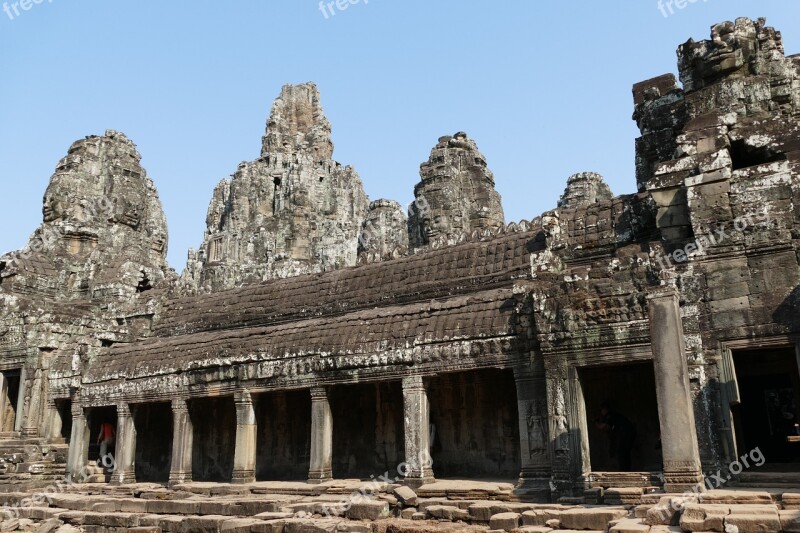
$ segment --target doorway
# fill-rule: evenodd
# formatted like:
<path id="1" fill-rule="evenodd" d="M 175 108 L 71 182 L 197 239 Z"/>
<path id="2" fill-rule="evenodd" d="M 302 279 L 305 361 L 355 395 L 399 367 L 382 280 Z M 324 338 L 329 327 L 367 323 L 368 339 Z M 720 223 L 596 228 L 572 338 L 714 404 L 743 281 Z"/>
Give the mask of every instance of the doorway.
<path id="1" fill-rule="evenodd" d="M 437 478 L 512 480 L 518 478 L 521 466 L 518 410 L 516 384 L 512 370 L 486 369 L 466 372 L 441 374 L 428 380 L 428 393 L 430 408 L 431 440 L 433 468 Z"/>
<path id="2" fill-rule="evenodd" d="M 796 350 L 792 348 L 734 351 L 733 358 L 740 403 L 732 408 L 738 456 L 759 448 L 767 462 L 759 469 L 775 471 L 800 471 L 800 411 L 799 407 L 800 393 L 800 375 Z"/>
<path id="3" fill-rule="evenodd" d="M 358 478 L 367 480 L 372 476 L 377 477 L 386 472 L 394 472 L 404 460 L 404 424 L 402 386 L 399 381 L 387 382 L 335 386 L 329 389 L 330 406 L 333 418 L 333 443 L 332 466 L 334 479 Z"/>
<path id="4" fill-rule="evenodd" d="M 173 425 L 171 404 L 166 402 L 135 405 L 133 412 L 133 417 L 136 434 L 135 459 L 135 478 L 137 482 L 143 482 L 164 483 L 168 481 L 171 463 L 171 459 L 173 435 Z"/>
<path id="5" fill-rule="evenodd" d="M 660 426 L 656 393 L 654 368 L 651 360 L 646 362 L 586 367 L 577 370 L 585 404 L 587 434 L 592 472 L 654 472 L 662 470 L 662 458 L 660 444 Z"/>
<path id="6" fill-rule="evenodd" d="M 230 483 L 232 479 L 236 436 L 236 409 L 233 396 L 209 397 L 193 399 L 189 401 L 189 412 L 193 428 L 192 476 L 193 481 Z"/>
<path id="7" fill-rule="evenodd" d="M 0 422 L 0 432 L 6 433 L 16 431 L 19 396 L 21 381 L 21 369 L 15 369 L 1 372 L 3 376 L 2 385 L 2 391 L 0 391 Z"/>
<path id="8" fill-rule="evenodd" d="M 256 480 L 261 481 L 306 481 L 308 477 L 311 442 L 311 398 L 308 390 L 272 392 L 256 395 L 254 405 L 257 424 L 257 433 Z"/>

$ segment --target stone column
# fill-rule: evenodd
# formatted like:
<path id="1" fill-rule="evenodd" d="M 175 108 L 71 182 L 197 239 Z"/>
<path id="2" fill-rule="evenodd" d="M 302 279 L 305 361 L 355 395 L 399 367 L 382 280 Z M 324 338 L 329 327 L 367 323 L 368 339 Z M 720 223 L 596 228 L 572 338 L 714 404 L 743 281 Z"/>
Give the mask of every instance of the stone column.
<path id="1" fill-rule="evenodd" d="M 692 402 L 691 398 L 683 331 L 677 291 L 670 290 L 654 292 L 648 295 L 651 344 L 653 356 L 661 436 L 665 484 L 663 489 L 667 492 L 683 492 L 703 482 Z"/>
<path id="2" fill-rule="evenodd" d="M 128 403 L 122 403 L 117 406 L 117 421 L 116 442 L 114 456 L 114 470 L 111 477 L 111 482 L 115 484 L 135 483 L 135 465 L 136 431 L 130 407 Z M 108 461 L 101 458 L 104 466 L 109 464 Z"/>
<path id="3" fill-rule="evenodd" d="M 67 474 L 69 479 L 80 483 L 86 475 L 86 468 L 88 460 L 88 456 L 90 436 L 90 431 L 84 409 L 76 400 L 72 405 L 72 425 L 67 464 Z"/>
<path id="4" fill-rule="evenodd" d="M 177 398 L 172 400 L 173 426 L 173 445 L 169 478 L 169 486 L 186 482 L 192 480 L 193 427 L 191 419 L 189 415 L 187 401 L 183 398 Z"/>
<path id="5" fill-rule="evenodd" d="M 6 406 L 8 394 L 8 384 L 7 380 L 2 372 L 0 372 L 0 432 L 3 432 L 7 421 L 5 418 L 6 410 Z"/>
<path id="6" fill-rule="evenodd" d="M 404 407 L 405 461 L 409 468 L 408 473 L 405 478 L 405 483 L 414 488 L 434 481 L 434 477 L 430 452 L 430 411 L 427 393 L 421 376 L 413 376 L 402 379 L 402 383 Z"/>
<path id="7" fill-rule="evenodd" d="M 257 428 L 253 401 L 249 391 L 245 390 L 235 393 L 236 418 L 237 419 L 234 464 L 232 478 L 232 483 L 250 483 L 255 482 L 256 456 Z"/>
<path id="8" fill-rule="evenodd" d="M 23 367 L 20 373 L 20 377 L 18 393 L 16 399 L 12 400 L 16 402 L 16 416 L 14 428 L 14 431 L 18 432 L 22 431 L 25 412 L 25 402 L 27 383 L 27 371 L 25 367 Z"/>
<path id="9" fill-rule="evenodd" d="M 39 426 L 40 418 L 39 416 L 41 404 L 42 388 L 42 370 L 37 368 L 34 372 L 34 378 L 31 383 L 30 398 L 25 414 L 21 432 L 23 438 L 35 438 L 39 436 Z"/>
<path id="10" fill-rule="evenodd" d="M 56 440 L 61 438 L 61 433 L 63 425 L 63 421 L 56 402 L 52 398 L 48 398 L 44 431 L 45 438 L 52 440 Z"/>
<path id="11" fill-rule="evenodd" d="M 543 375 L 536 375 L 528 368 L 515 368 L 515 374 L 520 434 L 520 448 L 521 470 L 519 482 L 520 488 L 532 493 L 541 493 L 536 495 L 546 499 L 550 496 L 551 463 L 550 456 L 546 383 Z"/>
<path id="12" fill-rule="evenodd" d="M 332 479 L 332 436 L 333 424 L 332 415 L 325 387 L 315 387 L 311 389 L 312 409 L 311 440 L 309 483 L 320 483 L 327 480 Z"/>

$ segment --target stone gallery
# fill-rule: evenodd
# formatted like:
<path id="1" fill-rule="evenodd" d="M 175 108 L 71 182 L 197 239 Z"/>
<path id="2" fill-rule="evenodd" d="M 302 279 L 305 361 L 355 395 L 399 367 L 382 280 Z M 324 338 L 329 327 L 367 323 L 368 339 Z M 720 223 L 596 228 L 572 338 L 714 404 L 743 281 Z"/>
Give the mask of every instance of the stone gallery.
<path id="1" fill-rule="evenodd" d="M 598 173 L 570 176 L 556 208 L 530 220 L 507 223 L 493 174 L 475 139 L 461 132 L 439 138 L 421 169 L 411 206 L 368 198 L 355 168 L 335 162 L 329 124 L 314 83 L 284 87 L 272 108 L 258 159 L 243 163 L 212 192 L 203 240 L 180 276 L 166 265 L 167 223 L 155 188 L 132 141 L 116 130 L 76 141 L 58 164 L 44 195 L 43 221 L 24 249 L 0 257 L 0 494 L 7 520 L 93 531 L 487 531 L 611 530 L 617 533 L 657 531 L 800 532 L 800 56 L 785 56 L 780 34 L 761 20 L 742 19 L 713 26 L 711 40 L 687 42 L 678 49 L 679 82 L 670 73 L 633 86 L 633 117 L 642 133 L 636 141 L 636 193 L 615 197 Z M 691 494 L 677 510 L 673 500 L 687 491 Z"/>

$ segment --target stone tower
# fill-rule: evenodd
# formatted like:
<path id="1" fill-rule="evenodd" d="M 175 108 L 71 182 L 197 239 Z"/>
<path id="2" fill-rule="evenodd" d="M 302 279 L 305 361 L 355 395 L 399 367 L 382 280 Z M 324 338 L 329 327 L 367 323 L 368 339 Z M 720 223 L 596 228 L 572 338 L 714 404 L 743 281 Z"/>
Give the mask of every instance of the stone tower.
<path id="1" fill-rule="evenodd" d="M 415 208 L 410 211 L 408 224 L 411 249 L 419 248 L 434 242 L 452 242 L 463 234 L 482 229 L 503 227 L 505 223 L 500 195 L 494 188 L 494 177 L 476 144 L 466 133 L 460 132 L 452 136 L 443 136 L 432 150 L 429 160 L 420 166 L 421 181 L 415 186 Z"/>
<path id="2" fill-rule="evenodd" d="M 31 282 L 31 291 L 43 286 L 40 275 L 45 274 L 58 284 L 59 299 L 87 298 L 100 300 L 130 297 L 151 288 L 171 274 L 166 263 L 167 239 L 166 220 L 154 184 L 140 164 L 141 157 L 133 143 L 122 133 L 110 130 L 103 136 L 91 136 L 74 143 L 58 165 L 44 196 L 43 223 L 32 236 L 26 248 L 9 256 L 2 275 L 8 278 L 7 285 L 23 286 Z"/>
<path id="3" fill-rule="evenodd" d="M 599 202 L 606 201 L 610 201 L 613 197 L 613 193 L 600 174 L 589 172 L 584 172 L 573 175 L 569 178 L 565 191 L 559 200 L 558 207 L 572 209 L 583 207 Z"/>
<path id="4" fill-rule="evenodd" d="M 380 199 L 370 203 L 369 210 L 359 240 L 359 255 L 362 262 L 372 262 L 407 255 L 408 245 L 407 220 L 400 204 L 394 200 Z"/>
<path id="5" fill-rule="evenodd" d="M 215 190 L 208 212 L 205 239 L 198 252 L 190 251 L 189 263 L 183 279 L 191 290 L 214 291 L 248 283 L 352 266 L 357 262 L 359 232 L 365 219 L 369 203 L 360 178 L 352 167 L 345 167 L 332 160 L 331 126 L 323 112 L 317 87 L 312 82 L 301 85 L 286 85 L 273 105 L 262 144 L 261 156 L 257 161 L 241 163 L 231 179 L 222 181 Z"/>

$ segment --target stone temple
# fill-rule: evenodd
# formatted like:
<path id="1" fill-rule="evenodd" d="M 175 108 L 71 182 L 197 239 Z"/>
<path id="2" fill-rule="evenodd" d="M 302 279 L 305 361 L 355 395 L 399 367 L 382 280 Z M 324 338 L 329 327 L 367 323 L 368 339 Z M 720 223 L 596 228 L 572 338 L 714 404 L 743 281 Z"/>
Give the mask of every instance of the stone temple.
<path id="1" fill-rule="evenodd" d="M 331 131 L 315 84 L 285 86 L 273 105 L 258 159 L 243 163 L 212 192 L 203 239 L 180 276 L 166 265 L 167 223 L 155 188 L 132 141 L 115 130 L 78 140 L 57 165 L 44 198 L 43 221 L 23 250 L 0 256 L 0 498 L 3 531 L 305 531 L 607 531 L 623 533 L 800 531 L 800 56 L 785 55 L 780 34 L 761 20 L 740 19 L 713 26 L 711 39 L 679 46 L 677 71 L 633 86 L 633 116 L 642 134 L 636 141 L 636 193 L 615 197 L 598 173 L 571 176 L 556 208 L 531 219 L 507 224 L 491 168 L 474 140 L 462 131 L 439 138 L 422 168 L 408 209 L 389 199 L 370 201 L 354 168 L 334 161 Z"/>

